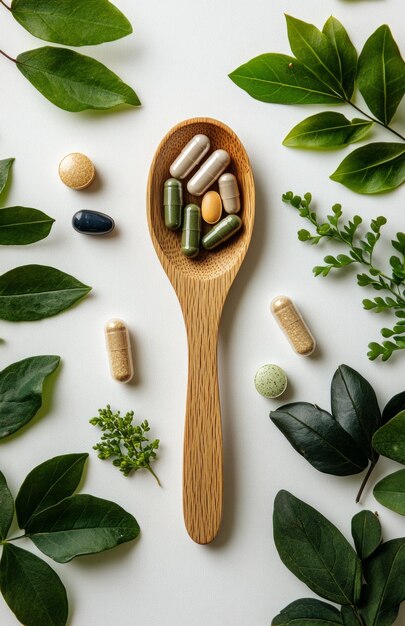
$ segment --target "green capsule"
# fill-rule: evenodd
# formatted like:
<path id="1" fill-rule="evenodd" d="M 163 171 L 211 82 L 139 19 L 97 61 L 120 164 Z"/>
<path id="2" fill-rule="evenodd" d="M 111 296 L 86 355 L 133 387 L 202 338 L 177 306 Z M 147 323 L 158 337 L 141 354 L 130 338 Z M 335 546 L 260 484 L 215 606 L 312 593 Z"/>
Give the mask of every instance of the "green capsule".
<path id="1" fill-rule="evenodd" d="M 242 221 L 239 216 L 232 214 L 218 222 L 210 231 L 208 231 L 202 240 L 202 244 L 205 249 L 210 250 L 218 246 L 229 238 L 240 229 L 242 225 Z"/>
<path id="2" fill-rule="evenodd" d="M 178 180 L 174 178 L 170 178 L 164 182 L 164 212 L 165 226 L 171 230 L 176 230 L 181 227 L 182 219 L 183 192 L 182 187 L 182 183 Z"/>
<path id="3" fill-rule="evenodd" d="M 184 255 L 190 258 L 197 256 L 199 252 L 200 237 L 201 229 L 201 215 L 200 208 L 195 204 L 187 204 L 184 210 L 184 218 L 181 243 L 181 250 Z"/>

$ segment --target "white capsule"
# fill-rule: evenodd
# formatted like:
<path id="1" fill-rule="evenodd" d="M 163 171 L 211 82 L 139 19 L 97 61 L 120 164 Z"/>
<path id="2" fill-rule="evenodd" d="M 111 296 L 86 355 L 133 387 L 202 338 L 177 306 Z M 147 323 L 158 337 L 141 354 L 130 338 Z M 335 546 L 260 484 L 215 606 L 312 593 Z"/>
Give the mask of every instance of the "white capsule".
<path id="1" fill-rule="evenodd" d="M 237 181 L 235 176 L 231 173 L 225 173 L 221 175 L 218 181 L 220 195 L 223 203 L 224 210 L 229 214 L 234 214 L 240 212 L 240 195 Z"/>
<path id="2" fill-rule="evenodd" d="M 218 178 L 230 163 L 230 156 L 224 149 L 218 149 L 212 153 L 190 180 L 187 185 L 188 192 L 193 195 L 199 196 L 205 193 L 208 189 Z"/>
<path id="3" fill-rule="evenodd" d="M 202 159 L 208 151 L 210 147 L 210 141 L 208 137 L 202 134 L 197 134 L 186 145 L 170 167 L 170 173 L 172 177 L 179 179 L 184 179 L 191 171 Z"/>

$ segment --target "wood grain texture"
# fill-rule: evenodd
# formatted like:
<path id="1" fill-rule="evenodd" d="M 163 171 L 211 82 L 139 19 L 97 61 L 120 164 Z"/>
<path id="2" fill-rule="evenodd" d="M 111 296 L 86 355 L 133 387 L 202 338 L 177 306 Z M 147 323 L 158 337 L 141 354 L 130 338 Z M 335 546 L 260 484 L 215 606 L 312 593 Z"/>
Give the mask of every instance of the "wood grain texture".
<path id="1" fill-rule="evenodd" d="M 183 473 L 183 507 L 185 524 L 190 537 L 199 544 L 207 544 L 215 538 L 221 522 L 223 485 L 221 416 L 217 369 L 217 345 L 219 324 L 225 299 L 248 249 L 254 223 L 255 201 L 254 181 L 248 157 L 242 144 L 235 133 L 221 122 L 208 118 L 194 118 L 180 123 L 169 131 L 158 146 L 150 168 L 147 192 L 147 209 L 150 234 L 158 256 L 177 294 L 183 313 L 188 339 L 188 384 L 184 440 Z M 227 171 L 231 171 L 237 177 L 241 198 L 241 216 L 243 225 L 238 234 L 217 249 L 209 252 L 202 249 L 200 255 L 194 259 L 190 259 L 181 254 L 179 232 L 171 231 L 165 227 L 162 201 L 164 181 L 170 177 L 169 166 L 191 138 L 198 133 L 207 135 L 211 142 L 211 152 L 219 148 L 227 150 L 231 158 L 231 163 Z M 184 203 L 194 202 L 200 205 L 202 199 L 189 195 L 185 186 L 195 170 L 183 181 Z"/>

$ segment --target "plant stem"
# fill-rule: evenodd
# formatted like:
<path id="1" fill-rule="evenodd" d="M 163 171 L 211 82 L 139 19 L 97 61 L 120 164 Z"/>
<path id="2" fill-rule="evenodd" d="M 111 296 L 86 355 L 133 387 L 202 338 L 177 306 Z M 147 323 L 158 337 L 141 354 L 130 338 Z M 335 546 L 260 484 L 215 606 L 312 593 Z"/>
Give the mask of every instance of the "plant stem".
<path id="1" fill-rule="evenodd" d="M 362 495 L 363 491 L 370 476 L 378 460 L 378 456 L 370 465 L 370 466 L 363 480 L 356 498 L 356 503 L 358 503 L 359 502 Z"/>
<path id="2" fill-rule="evenodd" d="M 405 136 L 402 135 L 391 127 L 366 113 L 350 100 L 345 100 L 345 102 L 346 102 L 363 115 L 372 121 L 383 127 L 394 134 L 402 140 L 405 141 Z"/>
<path id="3" fill-rule="evenodd" d="M 17 536 L 17 537 L 9 538 L 8 537 L 7 542 L 10 542 L 18 540 L 26 537 L 25 533 L 24 535 Z"/>
<path id="4" fill-rule="evenodd" d="M 162 487 L 162 486 L 158 477 L 153 470 L 149 464 L 146 469 L 154 476 L 159 486 Z"/>
<path id="5" fill-rule="evenodd" d="M 5 0 L 0 0 L 1 4 L 8 10 L 11 12 L 12 12 L 11 8 L 3 1 Z"/>
<path id="6" fill-rule="evenodd" d="M 17 63 L 17 60 L 10 56 L 6 53 L 4 51 L 0 50 L 0 54 L 1 54 L 5 57 L 11 61 L 15 63 Z M 1 0 L 0 0 L 1 3 L 3 1 Z"/>

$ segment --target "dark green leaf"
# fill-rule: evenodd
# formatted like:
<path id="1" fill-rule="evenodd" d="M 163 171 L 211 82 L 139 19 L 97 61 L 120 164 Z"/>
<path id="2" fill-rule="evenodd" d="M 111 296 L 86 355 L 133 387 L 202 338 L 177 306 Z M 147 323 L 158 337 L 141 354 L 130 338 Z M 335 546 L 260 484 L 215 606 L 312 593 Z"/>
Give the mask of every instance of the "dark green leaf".
<path id="1" fill-rule="evenodd" d="M 132 33 L 132 26 L 120 10 L 107 0 L 50 0 L 12 0 L 11 9 L 14 17 L 23 27 L 36 37 L 48 41 L 73 46 L 93 45 L 118 39 Z"/>
<path id="2" fill-rule="evenodd" d="M 310 116 L 294 127 L 284 139 L 283 144 L 289 147 L 312 149 L 335 149 L 357 141 L 365 136 L 373 123 L 362 119 L 354 118 L 351 122 L 343 114 L 331 112 L 324 112 Z"/>
<path id="3" fill-rule="evenodd" d="M 6 159 L 0 160 L 0 194 L 2 193 L 7 183 L 11 167 L 13 162 L 14 162 L 14 158 L 8 158 L 10 159 Z"/>
<path id="4" fill-rule="evenodd" d="M 44 238 L 49 234 L 54 220 L 44 213 L 36 209 L 24 207 L 17 206 L 0 209 L 0 245 L 24 245 L 36 242 Z"/>
<path id="5" fill-rule="evenodd" d="M 340 97 L 344 97 L 344 91 L 340 81 L 341 69 L 337 50 L 326 35 L 313 25 L 300 20 L 289 15 L 286 16 L 288 36 L 291 49 L 296 58 L 314 73 L 317 78 Z"/>
<path id="6" fill-rule="evenodd" d="M 359 620 L 353 607 L 347 606 L 343 606 L 341 609 L 341 618 L 344 625 L 345 626 L 359 626 Z"/>
<path id="7" fill-rule="evenodd" d="M 74 112 L 92 109 L 110 109 L 123 104 L 138 106 L 140 102 L 135 92 L 115 74 L 101 63 L 91 58 L 67 49 L 52 47 L 45 47 L 25 52 L 17 56 L 17 67 L 21 72 L 45 97 L 56 105 L 63 109 Z"/>
<path id="8" fill-rule="evenodd" d="M 69 454 L 55 457 L 34 468 L 26 477 L 20 489 L 16 499 L 16 510 L 18 523 L 20 528 L 25 528 L 31 518 L 45 509 L 58 503 L 65 498 L 72 495 L 80 483 L 84 465 L 88 456 L 87 452 L 79 454 Z"/>
<path id="9" fill-rule="evenodd" d="M 31 518 L 26 525 L 26 533 L 41 551 L 56 561 L 63 563 L 69 561 L 77 556 L 97 553 L 114 547 L 122 543 L 130 541 L 137 537 L 139 533 L 139 527 L 134 517 L 115 503 L 88 495 L 73 495 L 53 506 L 44 510 Z"/>
<path id="10" fill-rule="evenodd" d="M 344 27 L 335 17 L 331 16 L 326 22 L 323 28 L 323 32 L 328 38 L 336 50 L 338 57 L 340 70 L 338 78 L 343 87 L 346 96 L 349 100 L 353 93 L 357 69 L 357 53 Z"/>
<path id="11" fill-rule="evenodd" d="M 378 549 L 364 564 L 364 574 L 367 584 L 361 601 L 361 614 L 367 625 L 378 626 L 389 626 L 395 621 L 400 603 L 405 599 L 405 538 L 400 538 L 383 543 Z"/>
<path id="12" fill-rule="evenodd" d="M 294 601 L 282 610 L 272 621 L 272 626 L 321 626 L 334 626 L 343 624 L 338 610 L 331 605 L 316 599 L 305 598 Z"/>
<path id="13" fill-rule="evenodd" d="M 388 422 L 392 417 L 405 410 L 405 390 L 395 395 L 387 404 L 383 410 L 382 419 L 384 423 Z"/>
<path id="14" fill-rule="evenodd" d="M 332 415 L 357 443 L 360 448 L 373 460 L 374 456 L 371 445 L 372 436 L 381 423 L 381 416 L 375 392 L 368 381 L 352 368 L 343 364 L 336 371 L 333 377 L 331 387 L 331 403 Z"/>
<path id="15" fill-rule="evenodd" d="M 359 193 L 372 194 L 391 190 L 402 184 L 405 179 L 405 145 L 400 143 L 388 143 L 379 142 L 366 145 L 356 149 L 345 158 L 334 173 L 329 177 L 333 180 L 339 182 L 350 189 Z"/>
<path id="16" fill-rule="evenodd" d="M 14 501 L 12 496 L 10 492 L 4 475 L 0 471 L 0 540 L 6 539 L 7 535 L 13 519 L 14 513 Z"/>
<path id="17" fill-rule="evenodd" d="M 35 356 L 14 363 L 0 372 L 0 439 L 18 430 L 32 419 L 42 405 L 42 390 L 45 378 L 51 374 L 59 366 L 60 356 Z"/>
<path id="18" fill-rule="evenodd" d="M 361 511 L 352 518 L 351 530 L 357 553 L 362 561 L 369 557 L 378 547 L 382 540 L 382 532 L 380 523 L 377 515 L 367 510 Z"/>
<path id="19" fill-rule="evenodd" d="M 30 321 L 42 319 L 55 315 L 68 308 L 87 294 L 92 289 L 72 276 L 52 267 L 39 265 L 27 265 L 18 267 L 0 276 L 0 319 L 12 321 Z"/>
<path id="20" fill-rule="evenodd" d="M 5 600 L 20 622 L 26 626 L 65 626 L 68 614 L 68 603 L 65 589 L 60 579 L 54 570 L 40 558 L 22 549 L 10 544 L 4 544 L 0 566 L 0 590 Z"/>
<path id="21" fill-rule="evenodd" d="M 379 428 L 373 437 L 372 444 L 374 448 L 378 453 L 401 463 L 405 464 L 405 410 L 402 411 L 385 424 Z"/>
<path id="22" fill-rule="evenodd" d="M 367 40 L 359 57 L 357 77 L 359 88 L 371 112 L 381 121 L 385 124 L 389 124 L 405 92 L 405 64 L 388 25 L 381 25 Z"/>
<path id="23" fill-rule="evenodd" d="M 269 53 L 255 57 L 232 72 L 229 76 L 234 83 L 243 89 L 251 96 L 260 101 L 283 104 L 337 104 L 341 102 L 340 98 L 319 80 L 301 63 L 294 58 L 283 54 Z"/>
<path id="24" fill-rule="evenodd" d="M 281 559 L 288 568 L 293 573 L 313 591 L 322 597 L 333 602 L 345 605 L 352 605 L 359 599 L 362 579 L 361 563 L 354 550 L 336 527 L 315 509 L 286 491 L 280 491 L 275 498 L 273 521 L 275 543 Z"/>
<path id="25" fill-rule="evenodd" d="M 374 488 L 373 493 L 378 502 L 388 508 L 402 515 L 405 515 L 405 469 L 402 469 L 387 476 L 377 483 L 377 484 Z"/>
<path id="26" fill-rule="evenodd" d="M 337 475 L 350 475 L 363 471 L 368 463 L 367 456 L 354 440 L 329 413 L 309 403 L 292 403 L 280 407 L 270 413 L 271 419 L 286 437 L 293 447 L 317 469 L 322 472 Z"/>

